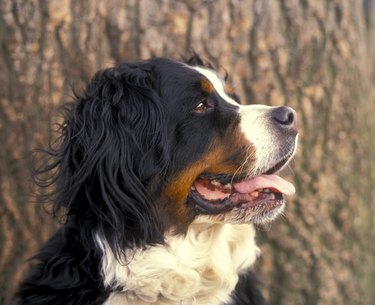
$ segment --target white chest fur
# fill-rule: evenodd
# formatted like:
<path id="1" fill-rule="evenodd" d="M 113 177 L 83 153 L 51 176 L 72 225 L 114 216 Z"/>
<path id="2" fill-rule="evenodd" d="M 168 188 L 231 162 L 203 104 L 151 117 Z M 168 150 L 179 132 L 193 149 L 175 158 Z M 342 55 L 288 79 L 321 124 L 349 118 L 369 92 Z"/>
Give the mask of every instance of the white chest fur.
<path id="1" fill-rule="evenodd" d="M 259 250 L 255 243 L 255 232 L 252 225 L 215 224 L 193 223 L 185 236 L 168 236 L 167 245 L 151 247 L 145 250 L 137 250 L 127 257 L 131 261 L 125 265 L 118 262 L 109 248 L 102 240 L 97 239 L 104 253 L 102 270 L 105 281 L 105 285 L 122 287 L 121 291 L 111 294 L 105 305 L 123 305 L 127 304 L 146 305 L 179 305 L 183 304 L 210 305 L 222 304 L 230 300 L 230 294 L 237 282 L 239 273 L 249 267 L 255 260 Z"/>

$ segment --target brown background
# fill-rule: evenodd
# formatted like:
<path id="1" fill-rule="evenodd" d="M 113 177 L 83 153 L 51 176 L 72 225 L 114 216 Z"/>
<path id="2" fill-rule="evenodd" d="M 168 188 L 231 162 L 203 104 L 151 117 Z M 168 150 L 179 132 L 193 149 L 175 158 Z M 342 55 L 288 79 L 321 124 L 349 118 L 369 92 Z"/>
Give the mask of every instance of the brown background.
<path id="1" fill-rule="evenodd" d="M 28 266 L 24 262 L 53 231 L 57 224 L 41 206 L 31 203 L 29 164 L 31 148 L 47 145 L 52 122 L 56 122 L 56 107 L 71 99 L 73 88 L 79 91 L 97 69 L 110 66 L 117 61 L 129 59 L 144 59 L 154 56 L 180 57 L 188 54 L 192 48 L 223 71 L 228 70 L 244 103 L 286 104 L 293 106 L 299 113 L 300 145 L 294 162 L 285 175 L 296 184 L 298 196 L 289 201 L 286 217 L 271 226 L 260 228 L 258 235 L 263 257 L 255 264 L 270 305 L 349 304 L 374 304 L 375 295 L 374 188 L 375 177 L 374 112 L 374 44 L 370 8 L 364 5 L 374 1 L 346 0 L 184 0 L 94 0 L 0 0 L 0 277 L 0 305 L 8 304 L 18 281 Z"/>

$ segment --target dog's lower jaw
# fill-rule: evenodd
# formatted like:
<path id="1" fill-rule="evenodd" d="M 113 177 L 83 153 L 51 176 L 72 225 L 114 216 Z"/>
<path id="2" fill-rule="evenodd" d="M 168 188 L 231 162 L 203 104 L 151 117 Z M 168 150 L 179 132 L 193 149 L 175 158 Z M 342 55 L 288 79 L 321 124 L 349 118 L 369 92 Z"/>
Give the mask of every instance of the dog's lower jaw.
<path id="1" fill-rule="evenodd" d="M 102 270 L 106 286 L 111 287 L 115 290 L 104 304 L 109 305 L 131 304 L 142 305 L 158 304 L 169 305 L 191 304 L 202 305 L 218 305 L 230 302 L 230 296 L 238 280 L 238 275 L 252 265 L 259 253 L 259 249 L 255 243 L 255 231 L 252 225 L 214 224 L 209 224 L 197 221 L 191 224 L 186 235 L 169 235 L 166 240 L 168 244 L 150 247 L 144 250 L 137 250 L 128 254 L 128 264 L 120 264 L 114 257 L 107 244 L 98 236 L 97 240 L 103 251 L 103 262 Z"/>

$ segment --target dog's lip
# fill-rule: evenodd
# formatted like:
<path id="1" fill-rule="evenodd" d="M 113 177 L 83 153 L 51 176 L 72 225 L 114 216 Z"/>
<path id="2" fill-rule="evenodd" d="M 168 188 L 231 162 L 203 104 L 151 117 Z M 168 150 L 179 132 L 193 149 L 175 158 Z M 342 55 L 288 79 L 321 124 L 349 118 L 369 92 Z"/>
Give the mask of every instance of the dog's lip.
<path id="1" fill-rule="evenodd" d="M 293 184 L 285 180 L 277 175 L 260 175 L 249 179 L 245 179 L 241 181 L 233 183 L 228 183 L 224 185 L 217 180 L 213 180 L 201 178 L 196 180 L 192 188 L 202 195 L 205 199 L 210 200 L 221 200 L 229 197 L 235 193 L 246 194 L 252 194 L 252 193 L 260 190 L 267 189 L 271 190 L 274 192 L 280 193 L 284 195 L 291 196 L 295 194 L 295 189 Z"/>
<path id="2" fill-rule="evenodd" d="M 263 173 L 259 175 L 250 177 L 232 177 L 228 175 L 212 174 L 203 174 L 194 182 L 189 196 L 200 208 L 209 213 L 218 213 L 225 212 L 239 206 L 241 207 L 254 208 L 257 204 L 267 202 L 284 202 L 283 195 L 288 196 L 295 194 L 295 189 L 293 184 L 276 175 L 290 159 L 293 154 L 293 151 L 284 157 L 274 165 Z"/>
<path id="3" fill-rule="evenodd" d="M 252 178 L 228 185 L 219 185 L 219 181 L 210 181 L 207 179 L 197 179 L 192 187 L 189 196 L 199 208 L 199 210 L 204 212 L 204 213 L 215 214 L 226 212 L 236 207 L 247 208 L 255 208 L 257 205 L 275 202 L 284 203 L 283 196 L 292 196 L 295 192 L 294 185 L 289 182 L 276 175 L 261 175 Z"/>

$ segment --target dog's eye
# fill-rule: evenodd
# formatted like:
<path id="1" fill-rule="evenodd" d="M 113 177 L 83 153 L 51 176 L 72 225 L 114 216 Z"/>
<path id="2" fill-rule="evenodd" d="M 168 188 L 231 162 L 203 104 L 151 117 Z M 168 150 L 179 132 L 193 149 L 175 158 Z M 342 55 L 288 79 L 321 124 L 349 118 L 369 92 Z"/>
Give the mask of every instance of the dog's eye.
<path id="1" fill-rule="evenodd" d="M 201 100 L 198 105 L 194 108 L 194 112 L 197 113 L 203 113 L 208 111 L 209 110 L 213 109 L 213 102 L 208 99 L 204 98 L 206 99 Z"/>

